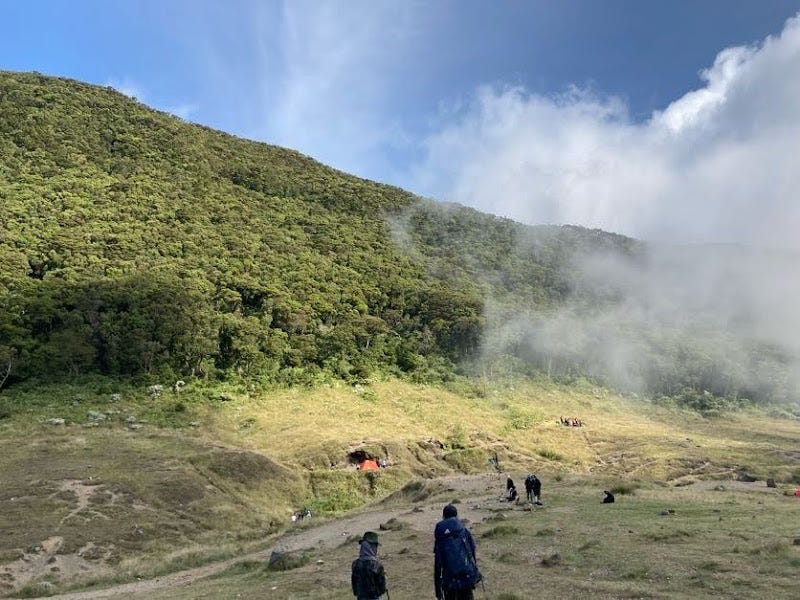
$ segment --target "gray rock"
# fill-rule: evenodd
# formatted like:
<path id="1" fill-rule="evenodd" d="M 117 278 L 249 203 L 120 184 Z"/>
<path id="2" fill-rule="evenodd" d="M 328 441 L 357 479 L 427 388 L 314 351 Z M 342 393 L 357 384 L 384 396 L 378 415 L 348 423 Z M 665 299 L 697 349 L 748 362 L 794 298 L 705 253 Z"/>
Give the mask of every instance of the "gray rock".
<path id="1" fill-rule="evenodd" d="M 86 414 L 90 420 L 94 422 L 100 422 L 105 421 L 107 417 L 104 413 L 97 411 L 91 410 Z"/>
<path id="2" fill-rule="evenodd" d="M 308 560 L 306 555 L 301 551 L 290 552 L 278 550 L 273 550 L 268 561 L 268 569 L 274 571 L 283 571 L 297 568 L 305 564 Z"/>
<path id="3" fill-rule="evenodd" d="M 111 394 L 110 399 L 111 402 L 117 403 L 121 401 L 122 399 L 122 395 L 118 393 L 113 393 L 115 394 Z"/>
<path id="4" fill-rule="evenodd" d="M 548 557 L 546 557 L 541 560 L 541 564 L 546 567 L 552 567 L 557 566 L 561 564 L 562 558 L 559 553 L 555 553 Z"/>
<path id="5" fill-rule="evenodd" d="M 162 394 L 164 389 L 163 385 L 158 384 L 154 385 L 148 387 L 148 395 L 152 397 L 157 397 Z"/>
<path id="6" fill-rule="evenodd" d="M 56 426 L 61 426 L 65 425 L 65 419 L 61 418 L 49 418 L 45 420 L 45 424 Z"/>

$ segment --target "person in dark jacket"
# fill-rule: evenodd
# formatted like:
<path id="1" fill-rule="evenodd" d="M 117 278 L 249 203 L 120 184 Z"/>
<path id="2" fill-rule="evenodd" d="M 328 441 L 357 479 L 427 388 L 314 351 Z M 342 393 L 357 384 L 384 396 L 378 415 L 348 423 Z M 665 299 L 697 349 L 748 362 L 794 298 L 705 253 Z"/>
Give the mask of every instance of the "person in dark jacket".
<path id="1" fill-rule="evenodd" d="M 542 505 L 541 496 L 541 488 L 542 484 L 540 479 L 534 474 L 532 476 L 532 494 L 535 505 Z"/>
<path id="2" fill-rule="evenodd" d="M 358 600 L 385 600 L 387 596 L 387 589 L 384 569 L 377 556 L 377 551 L 379 543 L 377 533 L 368 530 L 360 541 L 359 557 L 352 564 L 351 580 L 352 591 Z"/>
<path id="3" fill-rule="evenodd" d="M 603 492 L 604 496 L 603 497 L 602 503 L 613 503 L 615 502 L 615 498 L 612 492 L 606 490 L 606 491 Z"/>
<path id="4" fill-rule="evenodd" d="M 435 595 L 438 600 L 474 600 L 473 589 L 482 577 L 477 567 L 475 542 L 470 532 L 457 517 L 457 508 L 449 503 L 443 510 L 443 519 L 437 523 L 434 533 L 434 577 Z"/>

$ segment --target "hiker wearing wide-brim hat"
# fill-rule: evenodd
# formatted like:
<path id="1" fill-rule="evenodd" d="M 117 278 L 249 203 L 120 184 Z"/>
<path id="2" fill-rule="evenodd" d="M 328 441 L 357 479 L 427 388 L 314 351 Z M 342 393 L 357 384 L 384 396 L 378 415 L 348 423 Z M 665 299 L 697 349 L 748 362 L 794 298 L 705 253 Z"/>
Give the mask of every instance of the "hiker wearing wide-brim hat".
<path id="1" fill-rule="evenodd" d="M 377 550 L 379 543 L 378 534 L 373 531 L 366 531 L 359 541 L 360 545 L 359 556 L 352 564 L 351 577 L 352 591 L 358 600 L 385 600 L 388 596 L 384 569 L 377 556 Z"/>
<path id="2" fill-rule="evenodd" d="M 372 531 L 367 531 L 359 541 L 359 543 L 368 542 L 375 545 L 379 545 L 379 541 L 377 533 Z"/>

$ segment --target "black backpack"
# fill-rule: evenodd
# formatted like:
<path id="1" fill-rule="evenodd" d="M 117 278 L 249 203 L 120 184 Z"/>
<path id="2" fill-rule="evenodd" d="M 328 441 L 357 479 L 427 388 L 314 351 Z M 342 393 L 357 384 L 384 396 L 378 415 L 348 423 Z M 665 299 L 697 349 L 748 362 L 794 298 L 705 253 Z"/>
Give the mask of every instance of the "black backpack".
<path id="1" fill-rule="evenodd" d="M 357 597 L 376 598 L 386 592 L 380 573 L 380 564 L 376 559 L 358 558 L 353 562 L 352 567 L 354 586 Z"/>
<path id="2" fill-rule="evenodd" d="M 440 541 L 443 572 L 442 587 L 445 589 L 456 590 L 473 589 L 482 578 L 466 538 L 466 530 L 461 529 L 443 537 Z"/>

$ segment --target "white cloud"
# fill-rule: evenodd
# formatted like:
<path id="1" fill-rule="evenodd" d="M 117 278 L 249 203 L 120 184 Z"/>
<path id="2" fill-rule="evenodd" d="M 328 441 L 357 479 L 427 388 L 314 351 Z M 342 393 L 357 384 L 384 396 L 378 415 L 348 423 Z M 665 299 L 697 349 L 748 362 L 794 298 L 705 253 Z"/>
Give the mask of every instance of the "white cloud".
<path id="1" fill-rule="evenodd" d="M 145 89 L 137 83 L 127 77 L 119 80 L 115 79 L 110 79 L 106 81 L 105 86 L 113 88 L 124 95 L 139 102 L 147 104 L 157 109 L 171 114 L 183 119 L 188 119 L 199 110 L 199 105 L 192 103 L 182 103 L 166 106 L 161 106 L 150 99 L 149 95 Z"/>
<path id="2" fill-rule="evenodd" d="M 712 66 L 701 73 L 704 86 L 683 96 L 641 124 L 632 121 L 623 102 L 574 90 L 557 97 L 534 95 L 520 88 L 481 87 L 469 107 L 426 140 L 427 157 L 412 175 L 412 187 L 434 197 L 451 200 L 529 223 L 573 223 L 660 241 L 739 242 L 800 248 L 800 93 L 800 16 L 788 20 L 780 36 L 770 37 L 758 46 L 729 48 L 720 52 Z"/>
<path id="3" fill-rule="evenodd" d="M 120 79 L 122 80 L 110 79 L 106 81 L 105 86 L 113 88 L 124 95 L 128 97 L 139 101 L 144 102 L 145 93 L 139 85 L 127 78 Z"/>
<path id="4" fill-rule="evenodd" d="M 391 117 L 391 106 L 398 91 L 394 86 L 406 67 L 408 56 L 416 51 L 414 41 L 420 33 L 420 19 L 429 15 L 430 11 L 420 10 L 416 3 L 332 2 L 321 3 L 292 0 L 284 3 L 278 42 L 280 59 L 277 63 L 271 47 L 262 48 L 264 128 L 255 135 L 261 139 L 300 150 L 340 169 L 361 174 L 379 172 L 389 150 L 409 143 L 398 119 Z M 273 23 L 264 22 L 262 29 L 264 35 L 274 31 Z"/>
<path id="5" fill-rule="evenodd" d="M 190 119 L 192 115 L 196 113 L 199 108 L 197 104 L 187 103 L 181 104 L 169 107 L 165 107 L 163 110 L 184 120 Z"/>

